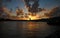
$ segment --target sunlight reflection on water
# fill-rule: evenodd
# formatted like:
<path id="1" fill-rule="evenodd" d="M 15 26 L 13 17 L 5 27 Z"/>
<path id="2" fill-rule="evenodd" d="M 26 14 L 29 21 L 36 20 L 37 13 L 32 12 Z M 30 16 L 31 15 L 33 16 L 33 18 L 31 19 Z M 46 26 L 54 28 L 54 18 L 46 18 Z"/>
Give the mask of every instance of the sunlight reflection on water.
<path id="1" fill-rule="evenodd" d="M 7 34 L 11 36 L 14 35 L 18 35 L 17 38 L 19 36 L 21 38 L 35 38 L 33 37 L 39 38 L 43 38 L 51 34 L 55 31 L 56 31 L 57 27 L 55 26 L 51 26 L 49 25 L 45 22 L 30 22 L 32 21 L 28 22 L 24 22 L 16 21 L 17 22 L 13 21 L 6 21 L 8 22 L 3 22 L 3 25 L 1 22 L 2 26 L 2 29 L 4 34 Z"/>

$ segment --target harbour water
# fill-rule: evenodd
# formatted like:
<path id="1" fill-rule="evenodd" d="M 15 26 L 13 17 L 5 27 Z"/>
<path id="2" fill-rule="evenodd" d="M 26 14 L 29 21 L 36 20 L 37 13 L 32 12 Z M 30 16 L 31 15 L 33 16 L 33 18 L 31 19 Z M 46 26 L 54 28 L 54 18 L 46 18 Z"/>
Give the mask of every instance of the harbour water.
<path id="1" fill-rule="evenodd" d="M 60 28 L 59 26 L 48 25 L 46 22 L 38 22 L 26 21 L 1 21 L 0 24 L 2 30 L 1 31 L 2 37 L 5 38 L 44 38 L 54 33 L 55 31 L 60 30 L 59 28 Z"/>

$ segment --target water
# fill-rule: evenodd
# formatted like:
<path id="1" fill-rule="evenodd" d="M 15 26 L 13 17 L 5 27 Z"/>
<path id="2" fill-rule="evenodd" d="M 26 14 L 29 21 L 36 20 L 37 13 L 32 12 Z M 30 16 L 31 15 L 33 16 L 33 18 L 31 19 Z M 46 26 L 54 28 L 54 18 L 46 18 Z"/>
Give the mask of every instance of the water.
<path id="1" fill-rule="evenodd" d="M 1 30 L 3 38 L 44 38 L 50 35 L 56 31 L 56 29 L 57 31 L 59 27 L 60 29 L 60 27 L 56 26 L 49 25 L 45 22 L 38 22 L 26 21 L 28 22 L 24 21 L 4 21 L 0 22 L 1 27 L 2 25 L 2 30 Z"/>

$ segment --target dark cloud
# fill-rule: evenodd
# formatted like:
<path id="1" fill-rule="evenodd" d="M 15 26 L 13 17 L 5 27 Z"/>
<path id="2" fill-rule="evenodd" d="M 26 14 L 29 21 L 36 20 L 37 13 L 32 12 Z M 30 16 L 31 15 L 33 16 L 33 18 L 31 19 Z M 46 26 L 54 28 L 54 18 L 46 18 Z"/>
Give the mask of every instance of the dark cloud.
<path id="1" fill-rule="evenodd" d="M 17 16 L 22 15 L 23 15 L 24 11 L 23 13 L 23 9 L 19 9 L 19 7 L 17 7 L 16 14 L 17 12 Z"/>
<path id="2" fill-rule="evenodd" d="M 6 2 L 11 2 L 13 0 L 6 0 Z"/>
<path id="3" fill-rule="evenodd" d="M 25 4 L 28 9 L 28 11 L 32 13 L 36 13 L 42 11 L 42 9 L 37 7 L 39 7 L 39 0 L 24 0 Z M 32 6 L 31 5 L 29 2 L 32 2 L 30 1 L 34 2 Z"/>

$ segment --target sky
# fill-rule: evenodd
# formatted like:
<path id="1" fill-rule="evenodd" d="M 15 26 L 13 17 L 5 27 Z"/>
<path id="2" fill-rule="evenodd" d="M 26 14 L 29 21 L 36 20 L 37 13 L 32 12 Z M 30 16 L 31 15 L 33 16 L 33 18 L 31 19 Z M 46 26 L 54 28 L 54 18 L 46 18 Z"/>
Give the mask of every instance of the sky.
<path id="1" fill-rule="evenodd" d="M 23 0 L 3 0 L 2 4 L 3 2 L 3 7 L 4 5 L 9 9 L 13 8 L 11 9 L 13 9 L 13 13 L 16 14 L 15 12 L 17 7 L 18 7 L 24 10 L 25 14 L 26 13 L 29 11 L 25 8 L 25 4 Z M 39 7 L 41 8 L 45 8 L 46 10 L 50 10 L 55 7 L 58 6 L 60 6 L 60 0 L 39 0 Z"/>

